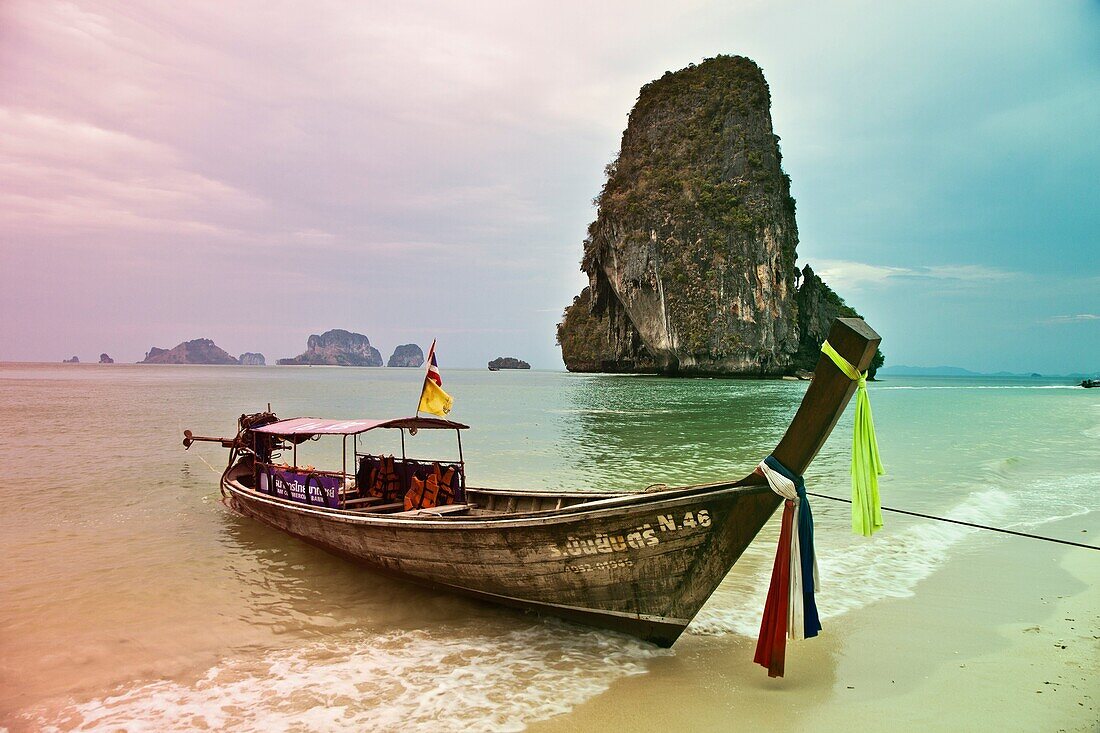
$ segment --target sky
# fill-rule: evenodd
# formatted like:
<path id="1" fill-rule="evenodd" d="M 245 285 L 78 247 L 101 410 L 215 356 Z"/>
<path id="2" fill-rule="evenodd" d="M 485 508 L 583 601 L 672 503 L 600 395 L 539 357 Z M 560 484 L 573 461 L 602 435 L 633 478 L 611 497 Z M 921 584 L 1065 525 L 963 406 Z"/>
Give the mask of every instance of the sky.
<path id="1" fill-rule="evenodd" d="M 207 336 L 234 355 L 259 350 L 270 360 L 302 352 L 308 335 L 337 327 L 365 333 L 386 357 L 398 343 L 437 341 L 441 365 L 478 367 L 497 355 L 518 356 L 541 368 L 563 368 L 553 333 L 563 309 L 587 282 L 578 264 L 593 204 L 642 84 L 719 53 L 746 55 L 761 65 L 772 90 L 774 123 L 798 205 L 799 262 L 809 263 L 883 335 L 888 364 L 955 365 L 981 371 L 1067 372 L 1100 370 L 1100 2 L 1087 2 L 603 2 L 193 2 L 4 0 L 0 16 L 0 361 L 58 361 L 69 356 L 136 361 L 149 349 Z"/>

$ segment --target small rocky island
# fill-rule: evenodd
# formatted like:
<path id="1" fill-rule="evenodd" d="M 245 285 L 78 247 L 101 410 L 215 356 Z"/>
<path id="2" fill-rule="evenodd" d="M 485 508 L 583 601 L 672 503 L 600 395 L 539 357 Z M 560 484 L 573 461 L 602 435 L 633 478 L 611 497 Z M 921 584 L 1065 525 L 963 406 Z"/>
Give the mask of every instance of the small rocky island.
<path id="1" fill-rule="evenodd" d="M 488 368 L 493 371 L 505 369 L 530 369 L 531 365 L 525 361 L 512 357 L 499 357 L 488 362 Z"/>
<path id="2" fill-rule="evenodd" d="M 98 363 L 103 364 L 113 364 L 114 360 L 106 353 L 101 353 L 99 359 Z"/>
<path id="3" fill-rule="evenodd" d="M 239 364 L 247 366 L 265 366 L 266 364 L 265 356 L 261 353 L 249 352 L 244 352 L 238 358 Z"/>
<path id="4" fill-rule="evenodd" d="M 296 357 L 279 359 L 277 365 L 323 365 L 380 367 L 384 364 L 380 351 L 371 345 L 367 336 L 341 329 L 332 329 L 320 335 L 313 334 L 308 337 L 306 351 Z"/>
<path id="5" fill-rule="evenodd" d="M 222 349 L 216 346 L 212 340 L 201 338 L 182 343 L 171 349 L 163 349 L 156 347 L 151 347 L 142 361 L 137 363 L 146 364 L 194 364 L 217 365 L 233 365 L 238 364 L 237 360 Z"/>
<path id="6" fill-rule="evenodd" d="M 63 359 L 61 363 L 72 364 L 79 364 L 80 362 L 78 357 L 75 355 L 68 359 Z"/>
<path id="7" fill-rule="evenodd" d="M 666 75 L 644 86 L 629 117 L 617 158 L 606 168 L 607 180 L 597 199 L 598 211 L 584 242 L 581 267 L 590 282 L 566 309 L 556 334 L 567 369 L 578 372 L 659 373 L 674 375 L 780 376 L 813 369 L 834 316 L 856 314 L 808 266 L 797 270 L 795 204 L 770 115 L 770 90 L 759 66 L 746 57 L 720 56 Z M 881 351 L 871 370 L 882 364 Z"/>
<path id="8" fill-rule="evenodd" d="M 416 344 L 406 344 L 397 346 L 393 353 L 389 358 L 386 365 L 388 367 L 419 367 L 423 366 L 425 358 L 424 354 L 420 346 Z"/>

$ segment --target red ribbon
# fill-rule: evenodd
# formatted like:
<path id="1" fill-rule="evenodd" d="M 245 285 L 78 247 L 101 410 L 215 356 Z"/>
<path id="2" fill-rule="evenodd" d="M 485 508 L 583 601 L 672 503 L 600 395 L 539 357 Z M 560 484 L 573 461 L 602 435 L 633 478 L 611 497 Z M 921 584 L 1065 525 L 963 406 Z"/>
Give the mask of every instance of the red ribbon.
<path id="1" fill-rule="evenodd" d="M 782 519 L 781 531 L 774 563 L 771 581 L 764 610 L 754 661 L 768 669 L 769 677 L 782 677 L 784 672 L 785 651 L 789 610 L 791 549 L 791 538 L 793 526 L 794 502 L 786 499 Z"/>

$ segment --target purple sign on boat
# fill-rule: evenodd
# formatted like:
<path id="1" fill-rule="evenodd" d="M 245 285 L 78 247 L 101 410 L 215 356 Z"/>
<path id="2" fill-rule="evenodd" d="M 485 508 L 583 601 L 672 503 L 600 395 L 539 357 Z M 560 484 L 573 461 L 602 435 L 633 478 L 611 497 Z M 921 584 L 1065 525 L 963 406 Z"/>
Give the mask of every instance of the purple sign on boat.
<path id="1" fill-rule="evenodd" d="M 260 488 L 263 492 L 302 503 L 318 506 L 339 507 L 339 492 L 342 481 L 341 477 L 304 473 L 279 469 L 271 469 L 269 474 L 260 474 Z"/>

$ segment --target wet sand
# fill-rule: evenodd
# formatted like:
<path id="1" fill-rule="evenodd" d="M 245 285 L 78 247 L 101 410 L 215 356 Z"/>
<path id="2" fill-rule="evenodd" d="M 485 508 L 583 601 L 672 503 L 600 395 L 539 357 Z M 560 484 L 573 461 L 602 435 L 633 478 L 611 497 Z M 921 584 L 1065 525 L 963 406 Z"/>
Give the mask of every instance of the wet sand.
<path id="1" fill-rule="evenodd" d="M 1033 731 L 1097 731 L 1100 723 L 1100 552 L 982 533 L 969 539 L 950 562 L 916 587 L 911 597 L 881 601 L 828 621 L 822 637 L 788 645 L 785 679 L 772 679 L 752 662 L 755 640 L 742 637 L 684 636 L 677 645 L 675 655 L 650 661 L 648 674 L 620 679 L 605 693 L 563 715 L 529 726 L 531 733 L 588 730 L 668 731 L 733 729 L 847 731 L 854 729 L 944 731 L 970 730 Z M 1100 535 L 1100 512 L 1042 526 L 1041 533 L 1086 542 Z"/>

